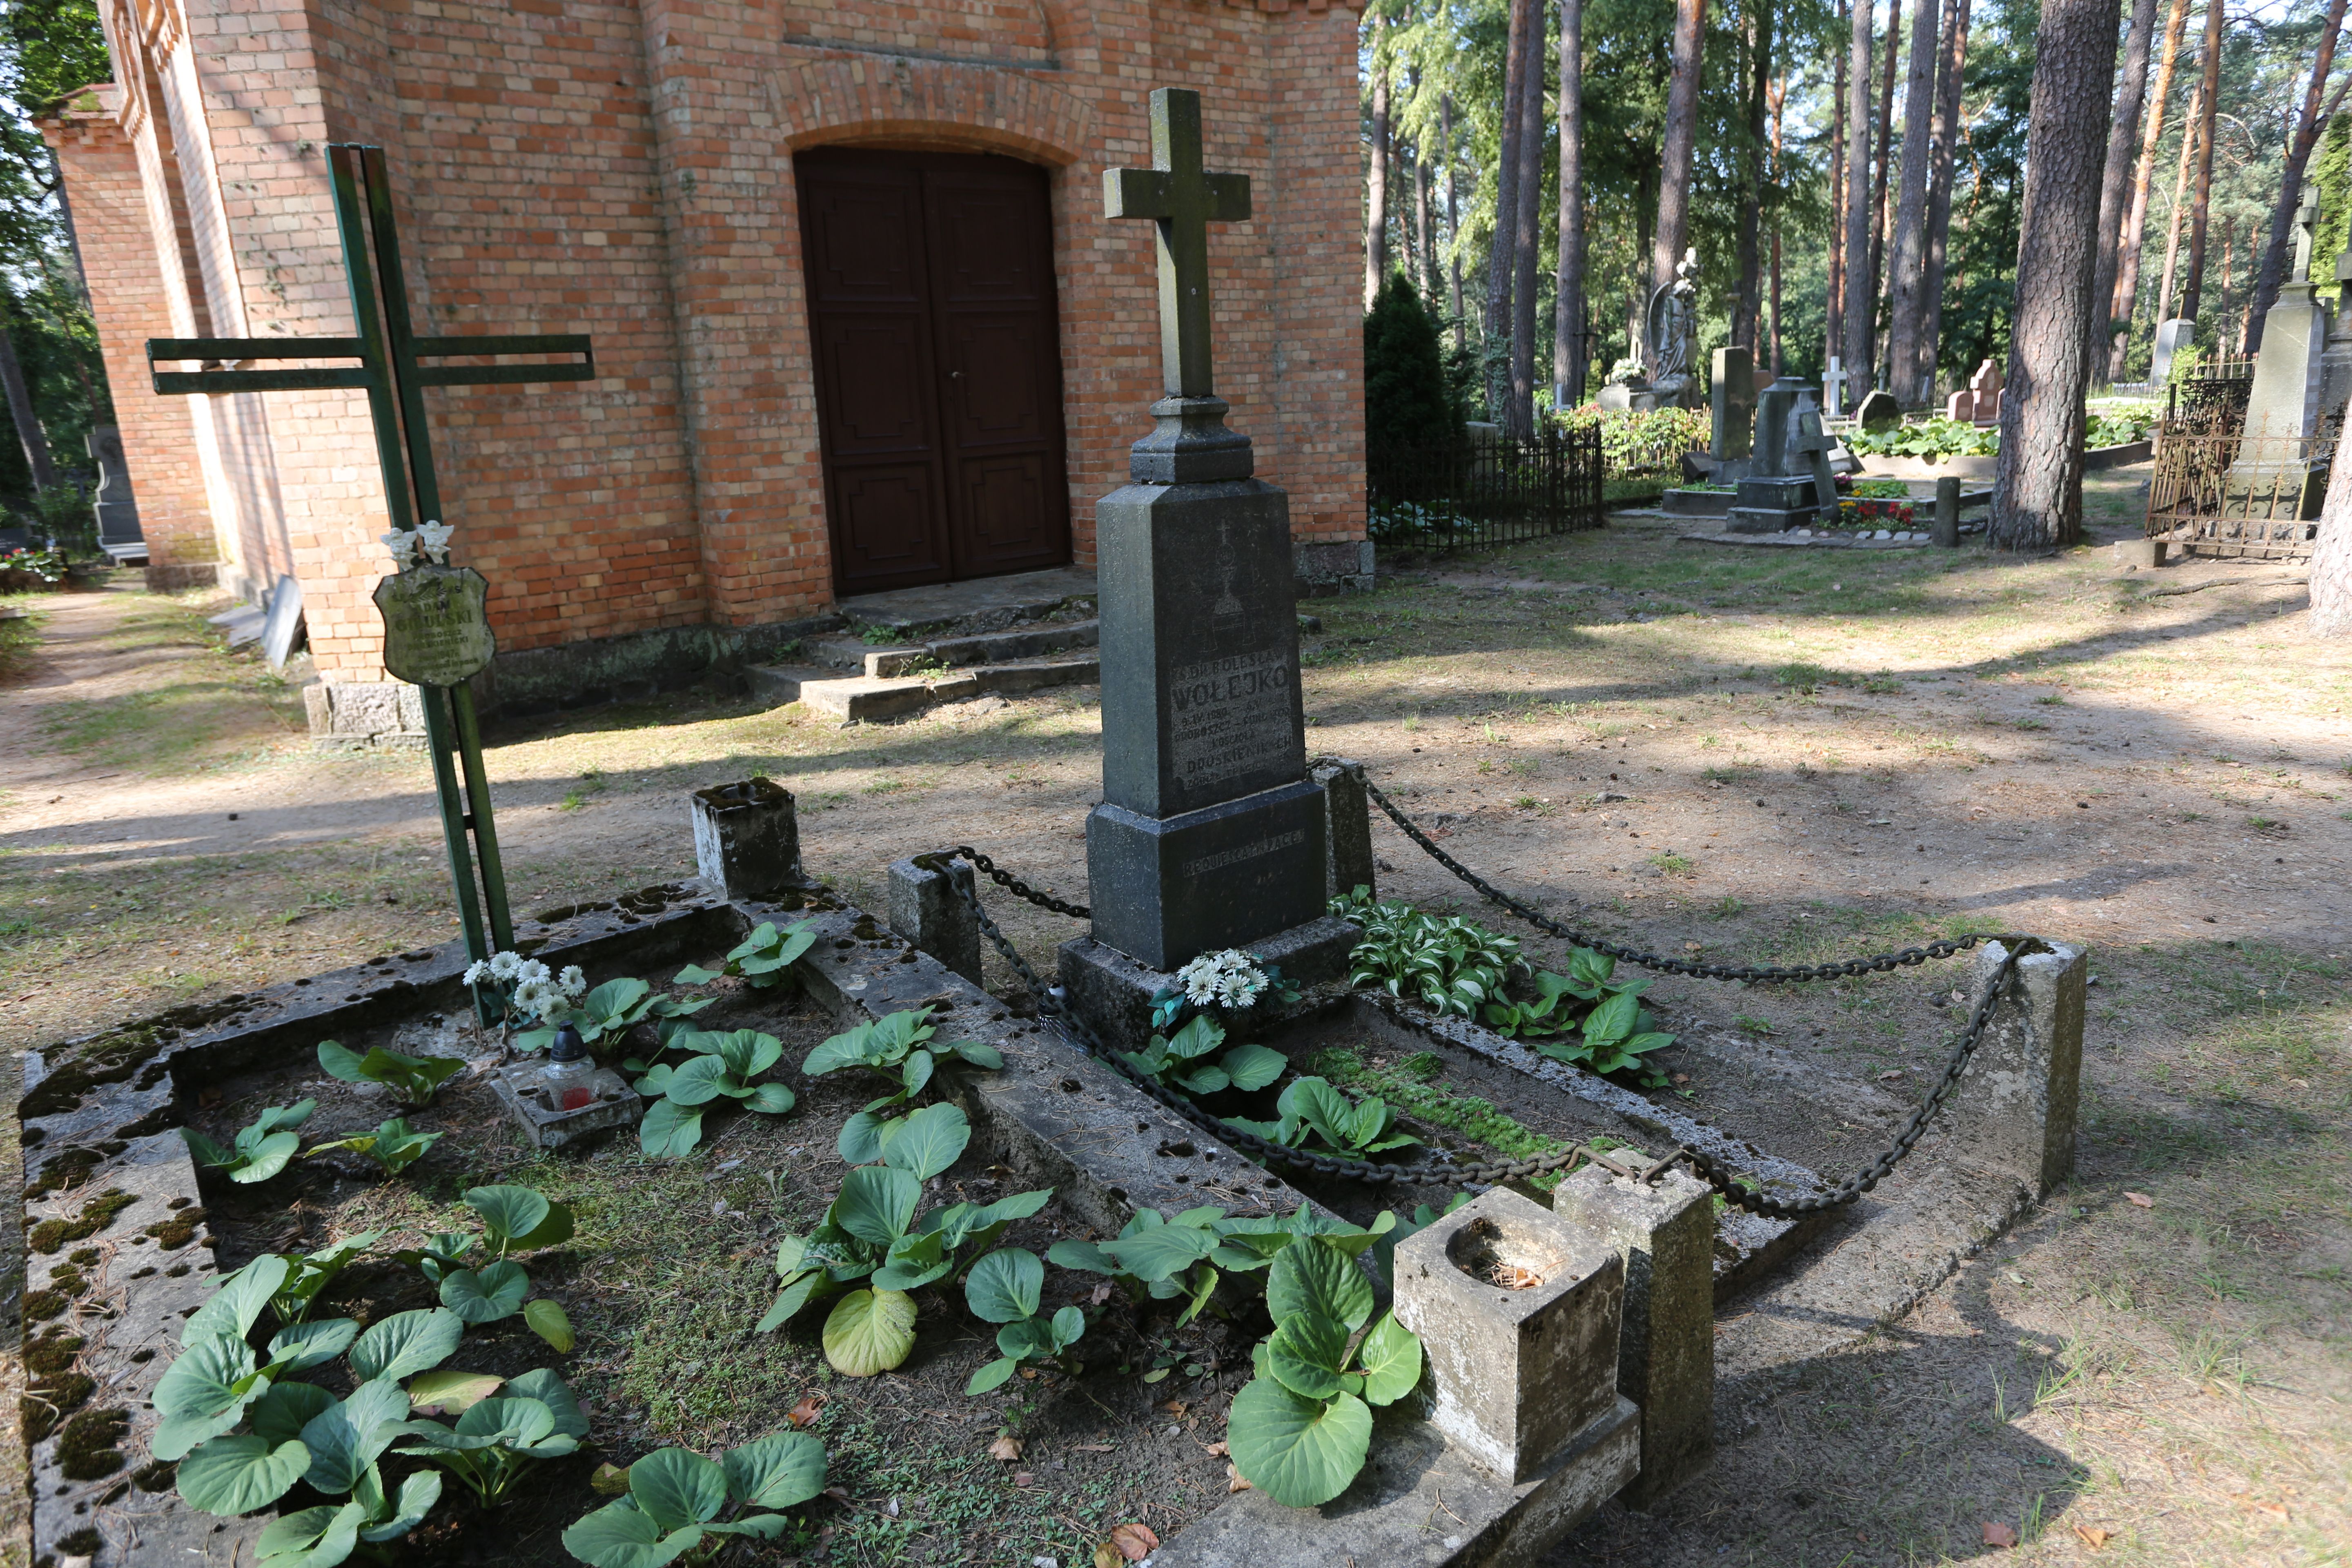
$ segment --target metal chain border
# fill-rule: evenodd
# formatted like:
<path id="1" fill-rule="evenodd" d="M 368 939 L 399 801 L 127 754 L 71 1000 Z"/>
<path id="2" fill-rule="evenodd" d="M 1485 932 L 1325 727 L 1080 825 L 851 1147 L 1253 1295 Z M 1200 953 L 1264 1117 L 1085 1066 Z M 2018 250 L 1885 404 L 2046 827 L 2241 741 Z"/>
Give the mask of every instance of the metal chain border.
<path id="1" fill-rule="evenodd" d="M 1386 816 L 1426 852 L 1490 901 L 1549 934 L 1642 967 L 1691 977 L 1769 983 L 1801 983 L 1882 973 L 1957 954 L 1989 941 L 2003 944 L 2003 960 L 1982 990 L 1937 1083 L 1893 1140 L 1871 1163 L 1822 1195 L 1776 1198 L 1717 1158 L 1685 1143 L 1642 1171 L 1623 1166 L 1585 1145 L 1522 1160 L 1461 1163 L 1443 1156 L 1426 1163 L 1392 1165 L 1346 1156 L 1318 1154 L 1276 1142 L 1214 1119 L 1190 1098 L 1130 1068 L 1067 1004 L 1061 986 L 1046 986 L 971 891 L 951 876 L 947 879 L 991 942 L 1035 998 L 1040 1015 L 1068 1031 L 1089 1054 L 1112 1067 L 1138 1089 L 1197 1128 L 1265 1164 L 1380 1184 L 1485 1186 L 1595 1163 L 1616 1173 L 1649 1183 L 1679 1160 L 1729 1205 L 1765 1217 L 1789 1221 L 1850 1205 L 1875 1187 L 1910 1153 L 1936 1113 L 1957 1087 L 2021 956 L 2047 946 L 2038 939 L 2016 933 L 1972 933 L 1864 959 L 1802 966 L 1702 964 L 1643 952 L 1564 926 L 1496 889 L 1446 853 L 1394 805 L 1356 763 L 1346 767 Z M 960 858 L 1031 904 L 1076 918 L 1088 918 L 1089 910 L 1036 891 L 970 846 L 914 856 L 914 864 L 942 874 Z"/>

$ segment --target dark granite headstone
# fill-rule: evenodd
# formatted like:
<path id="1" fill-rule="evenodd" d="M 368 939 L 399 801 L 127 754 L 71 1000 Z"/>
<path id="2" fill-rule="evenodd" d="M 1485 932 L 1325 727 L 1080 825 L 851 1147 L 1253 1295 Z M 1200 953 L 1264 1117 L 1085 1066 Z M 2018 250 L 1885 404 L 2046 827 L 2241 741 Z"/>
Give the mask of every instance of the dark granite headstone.
<path id="1" fill-rule="evenodd" d="M 1253 478 L 1248 438 L 1223 426 L 1226 405 L 1211 390 L 1205 223 L 1248 216 L 1247 182 L 1202 171 L 1198 94 L 1162 89 L 1150 97 L 1154 169 L 1106 172 L 1108 215 L 1158 219 L 1166 397 L 1151 409 L 1160 427 L 1133 447 L 1130 483 L 1097 503 L 1097 564 L 1105 795 L 1087 821 L 1094 938 L 1158 971 L 1170 971 L 1202 952 L 1240 946 L 1318 918 L 1325 899 L 1325 796 L 1307 775 L 1291 543 L 1285 492 Z"/>
<path id="2" fill-rule="evenodd" d="M 1749 457 L 1756 394 L 1750 350 L 1737 345 L 1717 350 L 1712 355 L 1710 397 L 1711 417 L 1710 455 L 1720 463 L 1744 460 Z"/>
<path id="3" fill-rule="evenodd" d="M 1726 531 L 1739 533 L 1774 533 L 1811 521 L 1816 510 L 1816 487 L 1809 458 L 1799 449 L 1801 412 L 1811 410 L 1809 386 L 1793 377 L 1784 375 L 1759 397 L 1755 419 L 1755 439 L 1748 477 L 1740 481 L 1735 503 L 1727 513 Z M 1819 429 L 1818 411 L 1814 409 L 1815 429 Z"/>
<path id="4" fill-rule="evenodd" d="M 131 545 L 142 542 L 142 534 L 118 426 L 93 426 L 85 443 L 98 474 L 98 484 L 92 499 L 102 546 Z"/>

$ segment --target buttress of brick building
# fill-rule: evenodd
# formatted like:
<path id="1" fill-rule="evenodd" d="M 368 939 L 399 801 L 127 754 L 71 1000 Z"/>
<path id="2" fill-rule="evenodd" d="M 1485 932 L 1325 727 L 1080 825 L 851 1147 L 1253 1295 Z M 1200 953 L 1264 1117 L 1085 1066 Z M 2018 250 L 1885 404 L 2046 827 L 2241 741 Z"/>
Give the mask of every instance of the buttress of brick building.
<path id="1" fill-rule="evenodd" d="M 1302 574 L 1343 577 L 1364 569 L 1357 16 L 1342 1 L 792 0 L 684 5 L 663 0 L 100 0 L 116 79 L 78 95 L 43 126 L 63 165 L 153 573 L 164 585 L 213 580 L 250 599 L 289 574 L 300 583 L 313 658 L 329 687 L 385 683 L 372 586 L 391 565 L 376 538 L 388 526 L 363 393 L 332 390 L 165 398 L 152 393 L 142 344 L 151 337 L 344 336 L 352 331 L 324 147 L 356 141 L 387 149 L 411 307 L 420 333 L 590 333 L 598 379 L 583 384 L 436 388 L 425 394 L 455 560 L 485 574 L 500 655 L 489 697 L 672 678 L 774 649 L 852 595 L 1092 562 L 1092 503 L 1121 483 L 1160 374 L 1150 226 L 1103 219 L 1101 171 L 1150 162 L 1146 97 L 1157 86 L 1201 91 L 1210 165 L 1251 177 L 1255 212 L 1213 242 L 1218 390 L 1255 447 L 1257 474 L 1286 489 Z"/>

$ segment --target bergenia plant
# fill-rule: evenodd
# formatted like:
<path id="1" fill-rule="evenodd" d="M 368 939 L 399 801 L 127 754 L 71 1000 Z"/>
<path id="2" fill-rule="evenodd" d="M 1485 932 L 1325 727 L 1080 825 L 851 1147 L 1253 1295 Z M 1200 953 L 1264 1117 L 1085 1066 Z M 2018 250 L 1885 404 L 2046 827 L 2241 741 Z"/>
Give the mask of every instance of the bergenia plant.
<path id="1" fill-rule="evenodd" d="M 681 985 L 704 984 L 726 976 L 740 977 L 755 989 L 768 989 L 791 979 L 791 965 L 813 945 L 816 936 L 804 921 L 780 931 L 772 922 L 762 922 L 740 944 L 730 952 L 716 971 L 691 964 L 677 973 L 673 983 Z"/>
<path id="2" fill-rule="evenodd" d="M 1286 1146 L 1301 1146 L 1312 1136 L 1336 1153 L 1360 1158 L 1422 1142 L 1416 1136 L 1396 1131 L 1397 1111 L 1378 1096 L 1352 1102 L 1345 1093 L 1320 1077 L 1303 1077 L 1287 1085 L 1277 1101 L 1278 1121 L 1267 1122 L 1225 1117 L 1227 1124 Z"/>
<path id="3" fill-rule="evenodd" d="M 885 1016 L 824 1041 L 806 1057 L 801 1071 L 813 1078 L 847 1068 L 862 1068 L 895 1084 L 896 1091 L 872 1101 L 846 1121 L 837 1138 L 837 1150 L 845 1162 L 856 1166 L 879 1160 L 889 1138 L 906 1119 L 901 1113 L 929 1084 L 944 1059 L 952 1057 L 986 1070 L 1001 1070 L 1003 1056 L 992 1047 L 969 1041 L 930 1043 L 937 1030 L 928 1022 L 930 1009 L 927 1006 Z"/>
<path id="4" fill-rule="evenodd" d="M 421 1108 L 430 1104 L 441 1084 L 465 1068 L 464 1060 L 451 1057 L 415 1058 L 373 1047 L 363 1056 L 329 1039 L 317 1046 L 319 1065 L 329 1076 L 347 1083 L 373 1082 L 389 1087 L 404 1106 Z"/>
<path id="5" fill-rule="evenodd" d="M 380 1124 L 373 1132 L 355 1134 L 342 1139 L 313 1145 L 304 1155 L 312 1159 L 328 1152 L 347 1150 L 373 1158 L 388 1175 L 396 1175 L 421 1157 L 444 1135 L 441 1131 L 426 1133 L 413 1131 L 404 1119 L 393 1118 Z"/>
<path id="6" fill-rule="evenodd" d="M 714 1102 L 730 1098 L 752 1111 L 782 1116 L 797 1103 L 793 1090 L 782 1082 L 753 1082 L 780 1060 L 784 1047 L 774 1037 L 749 1029 L 726 1032 L 682 1031 L 670 1037 L 669 1047 L 694 1053 L 682 1066 L 656 1063 L 633 1085 L 638 1093 L 654 1100 L 639 1125 L 641 1149 L 649 1155 L 677 1157 L 691 1152 L 702 1139 L 704 1109 Z"/>
<path id="7" fill-rule="evenodd" d="M 825 1457 L 821 1440 L 808 1434 L 783 1431 L 726 1452 L 715 1461 L 682 1448 L 657 1449 L 623 1470 L 628 1493 L 576 1521 L 562 1533 L 564 1548 L 593 1568 L 654 1568 L 706 1547 L 705 1536 L 745 1536 L 773 1542 L 789 1524 L 780 1510 L 819 1496 L 824 1482 Z"/>
<path id="8" fill-rule="evenodd" d="M 499 1504 L 538 1463 L 571 1454 L 589 1432 L 588 1421 L 572 1394 L 552 1371 L 541 1368 L 509 1381 L 500 1395 L 478 1400 L 467 1406 L 452 1428 L 432 1421 L 405 1421 L 398 1431 L 415 1440 L 395 1452 L 424 1458 L 444 1468 L 469 1488 L 484 1507 Z"/>
<path id="9" fill-rule="evenodd" d="M 977 1317 L 1001 1326 L 996 1338 L 1000 1357 L 982 1366 L 968 1382 L 967 1395 L 982 1394 L 1004 1384 L 1024 1362 L 1056 1363 L 1084 1333 L 1087 1324 L 1083 1311 L 1073 1304 L 1048 1315 L 1040 1312 L 1045 1267 L 1035 1255 L 1020 1247 L 1003 1247 L 982 1257 L 965 1278 L 966 1302 Z"/>
<path id="10" fill-rule="evenodd" d="M 468 1324 L 488 1324 L 521 1313 L 527 1325 L 560 1352 L 571 1350 L 574 1332 L 560 1303 L 546 1298 L 527 1300 L 532 1285 L 524 1268 L 507 1255 L 557 1245 L 572 1236 L 574 1221 L 571 1209 L 530 1189 L 512 1184 L 469 1188 L 462 1199 L 481 1218 L 485 1231 L 480 1238 L 460 1232 L 435 1233 L 422 1248 L 400 1254 L 402 1260 L 416 1264 L 428 1280 L 436 1282 L 443 1307 Z M 478 1265 L 467 1262 L 478 1245 L 486 1255 Z"/>
<path id="11" fill-rule="evenodd" d="M 1287 1058 L 1267 1047 L 1247 1043 L 1235 1046 L 1213 1061 L 1210 1058 L 1224 1041 L 1225 1032 L 1215 1021 L 1204 1015 L 1195 1016 L 1170 1037 L 1154 1033 L 1145 1052 L 1121 1054 L 1121 1059 L 1139 1074 L 1202 1096 L 1230 1089 L 1253 1090 L 1271 1086 L 1287 1069 Z"/>
<path id="12" fill-rule="evenodd" d="M 316 1100 L 306 1099 L 290 1107 L 269 1107 L 255 1121 L 235 1133 L 232 1146 L 226 1147 L 192 1127 L 179 1129 L 195 1164 L 220 1172 L 235 1184 L 248 1184 L 264 1181 L 281 1172 L 300 1146 L 298 1130 L 316 1108 Z"/>

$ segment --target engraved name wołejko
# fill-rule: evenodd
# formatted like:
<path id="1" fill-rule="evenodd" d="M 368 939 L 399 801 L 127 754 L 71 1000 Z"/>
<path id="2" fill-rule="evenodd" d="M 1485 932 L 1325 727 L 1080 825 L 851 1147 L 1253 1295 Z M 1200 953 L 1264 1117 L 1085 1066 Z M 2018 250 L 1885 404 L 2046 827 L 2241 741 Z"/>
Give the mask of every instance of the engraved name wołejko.
<path id="1" fill-rule="evenodd" d="M 1266 767 L 1297 743 L 1291 719 L 1296 676 L 1286 647 L 1277 647 L 1173 668 L 1168 691 L 1171 752 L 1178 782 L 1188 787 L 1201 787 Z"/>

